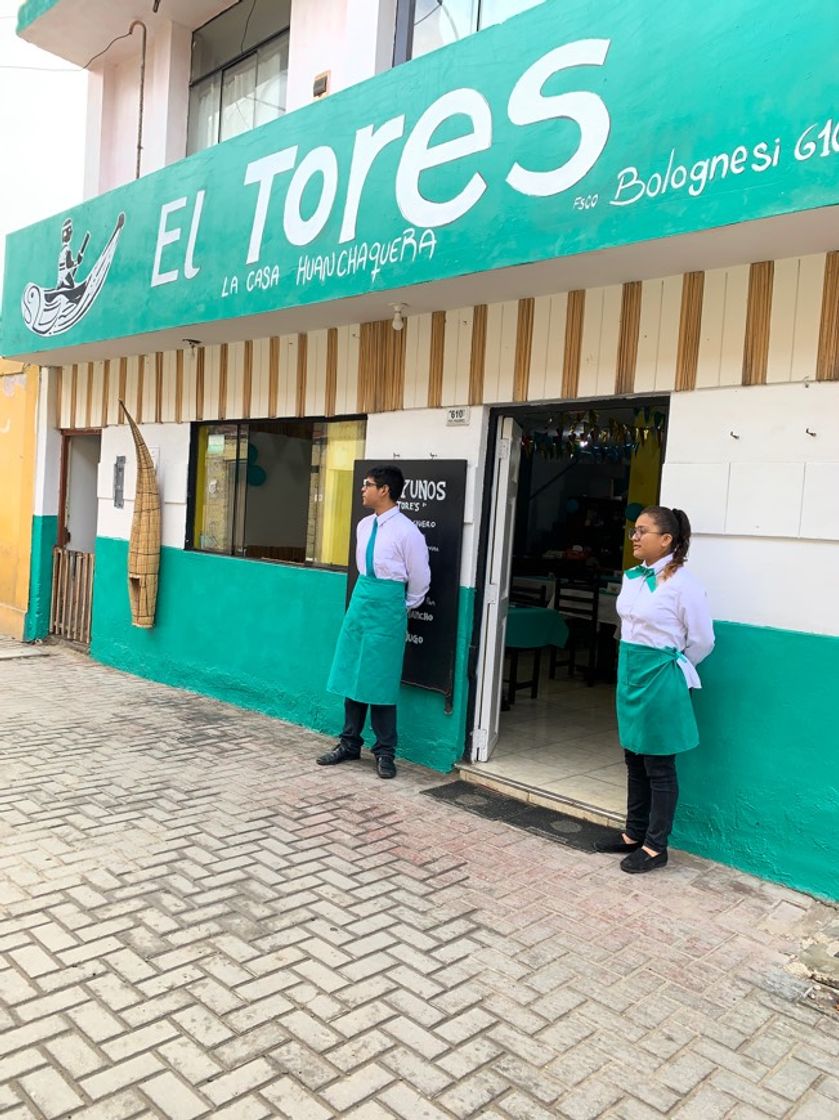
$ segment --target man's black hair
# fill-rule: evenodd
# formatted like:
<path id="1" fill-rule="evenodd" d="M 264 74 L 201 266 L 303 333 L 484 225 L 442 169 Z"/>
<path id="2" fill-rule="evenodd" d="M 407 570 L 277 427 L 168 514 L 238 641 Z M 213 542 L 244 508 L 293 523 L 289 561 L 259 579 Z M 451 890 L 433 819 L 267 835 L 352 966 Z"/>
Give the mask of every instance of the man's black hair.
<path id="1" fill-rule="evenodd" d="M 366 476 L 372 480 L 380 487 L 388 486 L 390 498 L 396 502 L 400 499 L 405 483 L 403 474 L 399 467 L 394 464 L 375 466 L 366 472 Z"/>

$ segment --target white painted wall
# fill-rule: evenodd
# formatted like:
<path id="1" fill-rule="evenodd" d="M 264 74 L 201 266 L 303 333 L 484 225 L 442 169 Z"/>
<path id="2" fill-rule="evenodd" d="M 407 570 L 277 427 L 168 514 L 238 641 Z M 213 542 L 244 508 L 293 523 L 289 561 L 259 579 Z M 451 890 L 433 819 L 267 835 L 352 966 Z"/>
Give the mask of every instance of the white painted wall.
<path id="1" fill-rule="evenodd" d="M 289 66 L 288 111 L 311 103 L 314 77 L 329 70 L 331 93 L 391 67 L 396 0 L 296 0 L 292 5 Z M 135 178 L 139 99 L 140 30 L 136 29 L 131 40 L 129 57 L 122 43 L 117 62 L 110 64 L 107 53 L 91 70 L 92 95 L 87 126 L 86 197 L 97 195 Z M 154 19 L 146 21 L 149 28 L 141 173 L 147 174 L 184 157 L 186 150 L 192 30 L 164 18 L 162 10 Z"/>
<path id="2" fill-rule="evenodd" d="M 462 586 L 474 586 L 483 488 L 489 409 L 473 406 L 470 411 L 470 424 L 466 427 L 447 427 L 445 409 L 416 409 L 404 412 L 392 412 L 370 415 L 367 422 L 366 457 L 384 462 L 435 457 L 443 459 L 467 459 L 466 495 L 460 581 Z"/>
<path id="3" fill-rule="evenodd" d="M 37 438 L 35 472 L 35 489 L 33 511 L 34 516 L 57 516 L 59 504 L 61 447 L 61 436 L 54 424 L 57 409 L 58 381 L 55 371 L 45 367 L 40 370 L 37 416 Z"/>
<path id="4" fill-rule="evenodd" d="M 812 383 L 706 390 L 672 396 L 666 456 L 662 484 L 662 502 L 684 508 L 692 521 L 695 537 L 690 566 L 707 586 L 715 618 L 822 634 L 839 635 L 839 383 Z"/>
<path id="5" fill-rule="evenodd" d="M 82 197 L 84 158 L 84 135 L 88 78 L 85 73 L 17 38 L 15 34 L 18 0 L 0 0 L 0 191 L 0 289 L 2 284 L 6 234 L 77 203 Z"/>
<path id="6" fill-rule="evenodd" d="M 136 28 L 129 43 L 131 54 L 110 65 L 107 53 L 92 69 L 92 84 L 96 92 L 92 99 L 88 122 L 86 189 L 88 195 L 97 195 L 135 179 L 140 97 L 141 30 Z M 148 20 L 149 35 L 147 44 L 141 165 L 141 174 L 145 175 L 184 157 L 186 152 L 191 42 L 191 31 L 167 19 Z"/>
<path id="7" fill-rule="evenodd" d="M 162 545 L 182 549 L 185 542 L 188 468 L 190 444 L 190 424 L 149 424 L 140 426 L 143 437 L 157 465 L 162 507 Z M 130 431 L 126 425 L 103 428 L 98 484 L 98 518 L 97 535 L 127 540 L 130 535 L 136 489 L 136 455 Z M 113 502 L 114 461 L 118 455 L 126 455 L 124 496 L 125 500 L 123 509 L 115 508 Z"/>

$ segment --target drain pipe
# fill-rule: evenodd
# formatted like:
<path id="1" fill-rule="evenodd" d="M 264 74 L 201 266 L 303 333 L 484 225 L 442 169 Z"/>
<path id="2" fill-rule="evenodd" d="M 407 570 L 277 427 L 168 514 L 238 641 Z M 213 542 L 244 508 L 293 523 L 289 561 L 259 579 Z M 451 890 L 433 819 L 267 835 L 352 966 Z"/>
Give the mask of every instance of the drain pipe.
<path id="1" fill-rule="evenodd" d="M 141 161 L 143 145 L 144 111 L 145 78 L 146 72 L 147 44 L 148 30 L 143 20 L 135 19 L 130 25 L 128 34 L 132 34 L 136 27 L 140 28 L 142 33 L 140 71 L 138 129 L 135 179 L 139 179 L 141 172 Z"/>

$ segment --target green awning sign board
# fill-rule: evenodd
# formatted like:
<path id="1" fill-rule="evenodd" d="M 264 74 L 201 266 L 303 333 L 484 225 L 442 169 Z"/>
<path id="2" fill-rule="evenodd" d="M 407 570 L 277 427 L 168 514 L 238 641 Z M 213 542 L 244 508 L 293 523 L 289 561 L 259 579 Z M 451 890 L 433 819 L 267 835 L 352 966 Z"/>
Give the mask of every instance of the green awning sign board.
<path id="1" fill-rule="evenodd" d="M 697 6 L 693 0 L 549 0 L 526 13 L 8 236 L 0 352 L 21 355 L 257 314 L 631 244 L 839 203 L 839 101 L 835 100 L 839 6 L 813 0 L 774 6 L 770 20 L 763 0 Z"/>

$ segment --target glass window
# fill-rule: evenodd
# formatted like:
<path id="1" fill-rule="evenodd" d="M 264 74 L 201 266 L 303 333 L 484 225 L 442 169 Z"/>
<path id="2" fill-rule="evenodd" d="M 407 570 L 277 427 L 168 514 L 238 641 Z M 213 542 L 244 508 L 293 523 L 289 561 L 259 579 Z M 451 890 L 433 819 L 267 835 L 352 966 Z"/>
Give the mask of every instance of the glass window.
<path id="1" fill-rule="evenodd" d="M 188 137 L 188 155 L 278 118 L 285 112 L 286 102 L 289 44 L 290 0 L 241 0 L 193 34 Z"/>
<path id="2" fill-rule="evenodd" d="M 498 23 L 519 13 L 532 8 L 543 2 L 543 0 L 481 0 L 480 17 L 478 27 L 482 29 Z"/>
<path id="3" fill-rule="evenodd" d="M 201 424 L 196 427 L 194 443 L 194 512 L 192 546 L 198 549 L 259 559 L 346 567 L 348 561 L 354 460 L 363 457 L 366 425 L 363 419 L 332 421 L 256 421 L 238 424 Z"/>
<path id="4" fill-rule="evenodd" d="M 416 0 L 414 23 L 412 56 L 416 57 L 430 52 L 441 46 L 460 40 L 477 30 L 478 0 Z"/>
<path id="5" fill-rule="evenodd" d="M 254 109 L 256 85 L 257 61 L 255 54 L 224 70 L 222 80 L 222 91 L 220 140 L 224 141 L 254 128 Z"/>
<path id="6" fill-rule="evenodd" d="M 234 547 L 237 506 L 244 504 L 239 467 L 241 450 L 238 425 L 233 424 L 202 425 L 198 430 L 197 453 L 197 482 L 195 496 L 195 545 L 202 550 L 217 552 L 232 552 Z"/>
<path id="7" fill-rule="evenodd" d="M 257 53 L 257 69 L 255 95 L 254 124 L 256 126 L 270 122 L 283 114 L 286 105 L 289 56 L 289 37 L 284 35 L 263 46 Z"/>
<path id="8" fill-rule="evenodd" d="M 481 29 L 497 23 L 539 4 L 543 0 L 399 0 L 399 4 L 407 9 L 410 21 L 410 11 L 413 7 L 412 44 L 409 52 L 411 57 L 419 57 L 447 44 L 455 42 Z"/>

